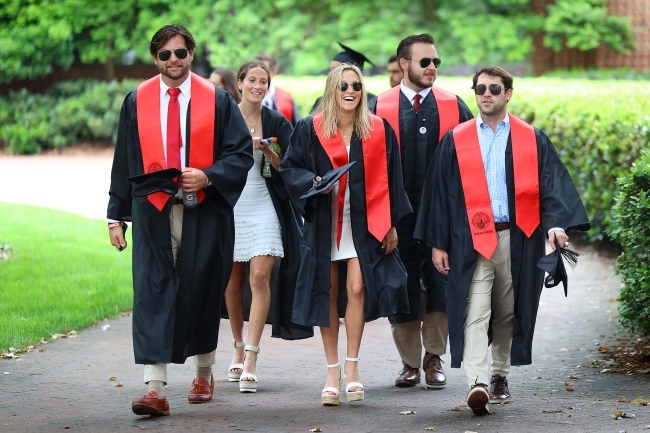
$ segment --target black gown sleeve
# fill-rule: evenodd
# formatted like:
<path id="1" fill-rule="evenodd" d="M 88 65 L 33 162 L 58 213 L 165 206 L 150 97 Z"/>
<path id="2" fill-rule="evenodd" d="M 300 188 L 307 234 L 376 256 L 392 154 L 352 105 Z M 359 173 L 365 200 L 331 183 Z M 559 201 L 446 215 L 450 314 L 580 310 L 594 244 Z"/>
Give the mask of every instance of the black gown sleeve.
<path id="1" fill-rule="evenodd" d="M 263 123 L 264 121 L 264 114 L 269 115 L 269 120 L 272 126 L 273 135 L 277 137 L 281 150 L 279 154 L 280 158 L 283 159 L 289 146 L 293 129 L 292 124 L 282 115 L 278 112 L 265 108 L 263 110 Z M 271 167 L 271 177 L 275 189 L 278 195 L 281 200 L 287 200 L 289 197 L 288 192 L 281 175 L 272 165 Z"/>
<path id="2" fill-rule="evenodd" d="M 311 133 L 312 125 L 311 118 L 309 117 L 298 122 L 291 136 L 289 146 L 280 165 L 280 173 L 291 199 L 303 214 L 309 209 L 315 206 L 316 196 L 306 199 L 299 198 L 313 186 L 313 180 L 317 175 L 314 151 L 311 145 Z"/>
<path id="3" fill-rule="evenodd" d="M 540 171 L 540 201 L 541 221 L 545 234 L 550 228 L 559 227 L 567 230 L 574 229 L 582 231 L 589 231 L 590 223 L 578 192 L 566 168 L 560 159 L 552 143 L 545 133 L 535 128 L 536 138 L 538 146 L 538 155 Z"/>
<path id="4" fill-rule="evenodd" d="M 128 179 L 129 175 L 129 167 L 127 143 L 128 132 L 131 127 L 131 122 L 135 121 L 134 113 L 135 109 L 135 92 L 131 92 L 126 97 L 122 105 L 119 118 L 118 132 L 117 137 L 111 173 L 111 182 L 109 190 L 109 200 L 107 212 L 107 218 L 118 221 L 130 221 L 132 212 L 131 187 L 131 183 Z"/>
<path id="5" fill-rule="evenodd" d="M 229 213 L 236 203 L 245 185 L 248 173 L 254 162 L 252 154 L 252 140 L 242 115 L 236 103 L 230 94 L 217 88 L 217 127 L 214 132 L 221 140 L 217 147 L 220 151 L 215 162 L 209 167 L 203 170 L 213 185 L 209 186 L 211 194 L 218 194 L 221 199 L 215 200 L 221 213 Z M 218 134 L 216 129 L 222 129 L 222 133 Z"/>
<path id="6" fill-rule="evenodd" d="M 464 101 L 461 98 L 457 96 L 459 108 L 460 123 L 462 123 L 466 121 L 474 118 L 474 117 L 471 111 Z"/>
<path id="7" fill-rule="evenodd" d="M 395 132 L 389 123 L 384 119 L 382 119 L 384 124 L 386 140 L 386 145 L 388 168 L 388 177 L 390 196 L 391 220 L 391 225 L 396 226 L 406 217 L 412 213 L 412 207 L 404 189 L 400 153 Z"/>
<path id="8" fill-rule="evenodd" d="M 368 101 L 368 109 L 371 113 L 376 114 L 376 112 L 377 96 L 374 97 Z"/>
<path id="9" fill-rule="evenodd" d="M 451 224 L 448 197 L 448 188 L 451 177 L 450 171 L 456 163 L 452 157 L 454 153 L 453 136 L 453 130 L 449 130 L 444 136 L 437 148 L 427 171 L 423 186 L 421 204 L 414 233 L 414 237 L 421 240 L 425 244 L 448 252 L 451 239 L 450 228 Z"/>

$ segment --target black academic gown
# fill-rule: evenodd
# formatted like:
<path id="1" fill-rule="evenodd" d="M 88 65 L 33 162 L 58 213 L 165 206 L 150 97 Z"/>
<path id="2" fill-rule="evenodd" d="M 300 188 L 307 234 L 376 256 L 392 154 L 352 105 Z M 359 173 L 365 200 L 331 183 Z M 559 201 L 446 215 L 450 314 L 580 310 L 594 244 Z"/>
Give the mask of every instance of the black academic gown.
<path id="1" fill-rule="evenodd" d="M 313 118 L 309 116 L 298 123 L 291 137 L 291 144 L 281 164 L 280 171 L 292 199 L 304 215 L 305 223 L 300 267 L 293 306 L 293 322 L 308 326 L 329 326 L 332 201 L 332 194 L 318 194 L 307 199 L 299 198 L 311 188 L 313 179 L 318 175 L 322 176 L 333 168 L 329 158 L 319 141 L 313 127 Z M 397 250 L 386 257 L 379 241 L 368 231 L 367 224 L 362 143 L 360 137 L 352 136 L 349 161 L 356 161 L 349 171 L 348 182 L 350 189 L 350 208 L 352 235 L 366 289 L 365 312 L 366 321 L 409 311 L 406 293 L 406 275 Z M 392 225 L 394 226 L 412 212 L 403 188 L 397 143 L 394 132 L 388 123 L 384 121 L 387 143 L 388 177 Z M 346 291 L 340 289 L 339 298 Z"/>
<path id="2" fill-rule="evenodd" d="M 445 291 L 444 287 L 446 278 L 437 272 L 431 261 L 431 248 L 420 244 L 413 236 L 416 220 L 420 207 L 420 202 L 425 174 L 437 146 L 440 132 L 438 108 L 432 91 L 425 97 L 417 114 L 406 96 L 400 91 L 400 111 L 399 115 L 402 171 L 404 178 L 404 186 L 414 211 L 413 215 L 405 220 L 397 227 L 401 256 L 408 273 L 408 288 L 410 309 L 410 313 L 388 317 L 391 323 L 398 324 L 419 320 L 421 293 L 420 279 L 426 289 L 426 313 L 446 311 Z M 474 117 L 462 99 L 458 98 L 460 124 Z M 371 112 L 376 112 L 377 99 L 373 99 L 369 105 Z M 424 134 L 419 131 L 422 127 L 426 128 Z"/>
<path id="3" fill-rule="evenodd" d="M 289 123 L 293 126 L 301 119 L 295 100 L 292 99 L 292 104 L 293 122 Z M 276 98 L 274 98 L 276 97 L 272 98 L 272 107 L 270 107 L 274 110 L 279 111 Z"/>
<path id="4" fill-rule="evenodd" d="M 277 259 L 271 277 L 271 303 L 267 323 L 272 324 L 272 336 L 289 340 L 313 337 L 313 328 L 300 326 L 292 323 L 291 318 L 295 287 L 300 261 L 300 248 L 303 224 L 302 219 L 294 209 L 283 181 L 279 173 L 271 165 L 271 178 L 264 179 L 281 227 L 284 257 Z M 280 112 L 262 106 L 261 118 L 264 137 L 276 137 L 281 148 L 280 157 L 284 155 L 289 145 L 293 128 L 288 120 Z M 250 307 L 252 296 L 248 278 L 246 278 L 244 297 L 244 319 L 249 321 Z M 225 302 L 222 307 L 222 317 L 228 318 Z M 247 264 L 246 275 L 249 275 L 249 264 Z M 253 175 L 263 176 L 261 172 Z"/>
<path id="5" fill-rule="evenodd" d="M 532 361 L 532 342 L 537 312 L 545 273 L 536 266 L 538 260 L 545 255 L 545 243 L 549 229 L 555 227 L 585 231 L 589 229 L 589 222 L 582 202 L 570 176 L 547 136 L 539 130 L 535 129 L 538 153 L 541 224 L 528 239 L 516 224 L 513 178 L 512 142 L 509 137 L 505 155 L 510 221 L 511 270 L 515 301 L 515 311 L 511 357 L 511 365 L 529 365 Z M 452 362 L 451 367 L 459 368 L 463 358 L 465 303 L 478 258 L 478 254 L 473 247 L 453 136 L 450 130 L 443 139 L 427 174 L 415 236 L 426 244 L 448 252 L 450 268 L 447 292 L 447 309 Z"/>
<path id="6" fill-rule="evenodd" d="M 176 269 L 172 255 L 170 225 L 171 199 L 160 212 L 149 202 L 146 196 L 132 196 L 134 188 L 127 178 L 144 173 L 142 155 L 138 134 L 136 103 L 137 91 L 131 92 L 126 98 L 121 109 L 117 139 L 111 176 L 107 218 L 133 222 L 132 263 L 134 295 L 133 314 L 133 341 L 135 360 L 137 364 L 184 363 L 187 357 L 212 352 L 217 345 L 220 316 L 216 312 L 220 311 L 223 294 L 231 273 L 234 241 L 234 222 L 232 210 L 245 184 L 247 173 L 253 163 L 250 135 L 236 103 L 229 94 L 216 88 L 216 106 L 214 148 L 214 164 L 203 170 L 213 184 L 205 189 L 206 197 L 195 209 L 184 209 L 182 239 Z M 188 107 L 187 120 L 186 155 L 189 155 L 189 137 L 191 114 Z"/>

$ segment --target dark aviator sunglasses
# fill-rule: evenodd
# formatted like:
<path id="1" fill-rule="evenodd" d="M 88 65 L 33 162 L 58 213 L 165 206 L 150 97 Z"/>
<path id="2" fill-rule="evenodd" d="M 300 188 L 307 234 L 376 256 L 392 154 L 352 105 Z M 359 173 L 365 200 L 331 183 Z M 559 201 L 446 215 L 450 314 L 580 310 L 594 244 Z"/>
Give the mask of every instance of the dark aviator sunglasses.
<path id="1" fill-rule="evenodd" d="M 419 62 L 419 63 L 422 68 L 426 68 L 433 62 L 434 66 L 436 69 L 440 67 L 441 63 L 441 59 L 437 58 L 422 58 Z M 413 61 L 413 59 L 408 58 L 404 58 L 409 61 Z"/>
<path id="2" fill-rule="evenodd" d="M 356 81 L 351 84 L 354 91 L 361 91 L 363 86 L 364 85 L 360 82 Z M 349 86 L 349 83 L 345 82 L 341 82 L 339 86 L 340 90 L 343 92 L 347 91 Z"/>
<path id="3" fill-rule="evenodd" d="M 502 87 L 500 85 L 494 84 L 490 84 L 489 87 L 490 93 L 495 96 L 499 95 L 502 91 Z M 474 90 L 476 95 L 484 95 L 488 87 L 487 86 L 483 84 L 478 84 L 480 85 L 476 85 Z"/>
<path id="4" fill-rule="evenodd" d="M 178 48 L 174 50 L 173 51 L 174 53 L 178 59 L 184 59 L 186 58 L 188 54 L 188 50 L 184 48 Z M 159 60 L 164 61 L 166 61 L 170 59 L 172 51 L 168 50 L 162 50 L 158 52 L 158 56 Z"/>

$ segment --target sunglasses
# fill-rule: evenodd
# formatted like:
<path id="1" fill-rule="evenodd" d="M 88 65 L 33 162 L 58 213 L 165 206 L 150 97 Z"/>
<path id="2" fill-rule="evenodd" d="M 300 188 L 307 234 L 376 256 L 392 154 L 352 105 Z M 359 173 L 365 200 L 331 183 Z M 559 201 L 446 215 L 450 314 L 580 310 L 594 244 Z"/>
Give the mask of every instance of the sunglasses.
<path id="1" fill-rule="evenodd" d="M 356 81 L 351 84 L 354 91 L 361 91 L 363 86 L 364 85 L 360 82 Z M 341 82 L 339 86 L 340 90 L 343 92 L 347 91 L 349 86 L 349 83 L 345 82 Z"/>
<path id="2" fill-rule="evenodd" d="M 490 84 L 489 87 L 490 93 L 495 96 L 499 95 L 502 91 L 502 87 L 500 85 L 494 84 Z M 474 90 L 476 95 L 484 95 L 488 87 L 487 86 L 483 84 L 478 84 L 480 85 L 476 85 Z"/>
<path id="3" fill-rule="evenodd" d="M 184 48 L 178 48 L 173 51 L 177 58 L 180 59 L 184 59 L 186 58 L 188 54 L 188 50 Z M 159 60 L 164 61 L 166 61 L 170 59 L 172 51 L 168 50 L 162 50 L 158 52 L 158 56 Z"/>
<path id="4" fill-rule="evenodd" d="M 427 67 L 433 62 L 434 66 L 436 69 L 440 67 L 441 63 L 441 59 L 437 58 L 422 58 L 419 62 L 419 63 L 422 68 L 426 68 Z M 406 60 L 411 61 L 414 59 L 405 58 Z"/>

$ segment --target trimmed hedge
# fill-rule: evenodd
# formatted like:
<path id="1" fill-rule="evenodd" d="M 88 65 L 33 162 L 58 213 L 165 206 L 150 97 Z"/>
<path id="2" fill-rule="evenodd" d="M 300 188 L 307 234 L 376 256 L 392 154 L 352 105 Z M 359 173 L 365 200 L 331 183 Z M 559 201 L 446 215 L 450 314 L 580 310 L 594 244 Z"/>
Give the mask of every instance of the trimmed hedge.
<path id="1" fill-rule="evenodd" d="M 623 246 L 623 253 L 618 257 L 616 268 L 618 274 L 622 275 L 623 285 L 619 299 L 620 322 L 624 326 L 633 330 L 638 330 L 646 334 L 650 334 L 650 269 L 649 264 L 650 252 L 650 152 L 646 152 L 639 160 L 635 162 L 629 172 L 618 180 L 620 191 L 614 209 L 613 229 L 610 230 L 610 235 Z"/>
<path id="2" fill-rule="evenodd" d="M 508 108 L 511 112 L 545 131 L 553 142 L 578 187 L 592 222 L 591 239 L 605 239 L 611 226 L 614 199 L 618 193 L 616 179 L 626 173 L 641 151 L 650 146 L 650 100 L 647 96 L 647 83 L 639 81 L 599 81 L 517 77 L 514 81 L 514 96 Z M 126 94 L 138 86 L 137 79 L 110 83 L 86 81 L 67 82 L 58 84 L 44 95 L 31 95 L 25 92 L 19 92 L 0 99 L 0 141 L 4 142 L 11 153 L 36 153 L 49 148 L 72 145 L 80 141 L 114 141 L 120 107 Z M 292 93 L 303 117 L 308 113 L 317 97 L 322 94 L 326 77 L 280 77 L 273 78 L 277 85 Z M 439 76 L 436 85 L 460 95 L 476 115 L 478 111 L 471 88 L 471 78 Z M 386 76 L 364 77 L 367 90 L 377 94 L 389 89 Z"/>

